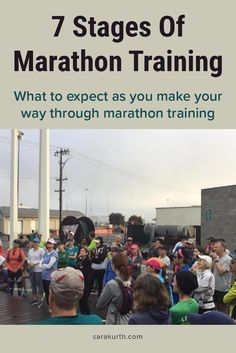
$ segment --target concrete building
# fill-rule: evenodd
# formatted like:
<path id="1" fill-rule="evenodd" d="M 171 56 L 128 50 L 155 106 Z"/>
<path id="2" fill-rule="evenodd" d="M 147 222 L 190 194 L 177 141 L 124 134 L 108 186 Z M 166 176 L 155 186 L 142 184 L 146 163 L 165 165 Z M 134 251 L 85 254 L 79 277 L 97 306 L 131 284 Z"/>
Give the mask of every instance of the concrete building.
<path id="1" fill-rule="evenodd" d="M 18 208 L 18 234 L 31 234 L 32 230 L 37 231 L 38 229 L 38 209 L 30 208 Z M 2 206 L 4 207 L 0 207 L 0 232 L 6 234 L 10 234 L 10 207 Z M 54 231 L 59 230 L 59 210 L 50 210 L 49 230 Z M 78 211 L 62 211 L 62 218 L 69 216 L 73 216 L 77 218 L 85 215 Z"/>
<path id="2" fill-rule="evenodd" d="M 165 229 L 169 234 L 174 233 L 183 233 L 191 237 L 195 238 L 199 245 L 201 241 L 201 206 L 197 205 L 197 206 L 170 207 L 160 207 L 156 208 L 156 227 L 159 227 L 159 231 Z"/>
<path id="3" fill-rule="evenodd" d="M 201 218 L 201 233 L 202 243 L 204 244 L 209 236 L 213 236 L 217 238 L 224 238 L 230 251 L 236 250 L 236 185 L 232 185 L 230 186 L 217 187 L 206 189 L 201 190 L 201 203 L 202 207 Z"/>
<path id="4" fill-rule="evenodd" d="M 200 226 L 201 224 L 201 206 L 187 206 L 185 207 L 160 207 L 156 208 L 156 224 L 161 225 L 187 225 Z"/>

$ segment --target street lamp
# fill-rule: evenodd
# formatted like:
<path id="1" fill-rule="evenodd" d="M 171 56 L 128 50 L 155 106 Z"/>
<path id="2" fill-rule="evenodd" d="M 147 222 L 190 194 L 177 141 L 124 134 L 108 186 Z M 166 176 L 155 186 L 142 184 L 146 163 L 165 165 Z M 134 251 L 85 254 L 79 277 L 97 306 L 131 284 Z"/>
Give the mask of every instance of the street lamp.
<path id="1" fill-rule="evenodd" d="M 19 187 L 20 175 L 19 177 L 20 171 L 20 142 L 22 139 L 22 137 L 24 134 L 22 131 L 18 130 L 17 131 L 18 147 L 18 158 L 17 175 L 17 205 L 19 208 Z"/>
<path id="2" fill-rule="evenodd" d="M 88 188 L 85 188 L 85 193 L 86 191 L 85 196 L 86 196 L 85 201 L 86 201 L 85 204 L 85 214 L 87 218 L 88 215 L 88 204 L 87 200 L 88 202 L 87 197 Z"/>

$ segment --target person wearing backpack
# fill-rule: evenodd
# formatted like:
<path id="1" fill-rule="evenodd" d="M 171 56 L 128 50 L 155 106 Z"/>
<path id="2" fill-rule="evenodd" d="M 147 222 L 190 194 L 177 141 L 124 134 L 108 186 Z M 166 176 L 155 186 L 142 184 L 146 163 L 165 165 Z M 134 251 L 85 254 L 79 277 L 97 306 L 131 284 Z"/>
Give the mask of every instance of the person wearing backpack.
<path id="1" fill-rule="evenodd" d="M 132 279 L 130 275 L 127 258 L 121 254 L 117 252 L 112 259 L 112 263 L 113 269 L 117 276 L 106 284 L 98 300 L 97 305 L 97 310 L 107 309 L 106 324 L 109 325 L 127 325 L 130 318 L 132 314 L 131 312 L 133 305 L 133 296 Z"/>
<path id="2" fill-rule="evenodd" d="M 25 262 L 25 255 L 23 250 L 19 247 L 20 245 L 20 241 L 16 238 L 13 242 L 13 247 L 11 248 L 7 251 L 6 260 L 8 270 L 9 286 L 9 291 L 10 295 L 13 295 L 15 282 L 16 282 L 18 291 L 18 296 L 22 296 L 22 282 L 23 266 Z"/>

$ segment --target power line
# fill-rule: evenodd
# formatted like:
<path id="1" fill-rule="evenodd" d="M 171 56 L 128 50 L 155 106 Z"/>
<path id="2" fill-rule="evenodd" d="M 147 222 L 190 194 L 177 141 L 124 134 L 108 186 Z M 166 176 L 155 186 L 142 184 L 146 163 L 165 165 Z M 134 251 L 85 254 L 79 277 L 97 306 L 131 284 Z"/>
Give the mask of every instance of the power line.
<path id="1" fill-rule="evenodd" d="M 74 149 L 71 149 L 71 156 L 75 159 L 79 160 L 85 163 L 96 167 L 111 173 L 124 177 L 133 181 L 139 182 L 158 187 L 162 187 L 184 193 L 191 194 L 197 194 L 189 190 L 183 189 L 166 184 L 147 179 L 139 175 L 121 168 L 112 165 L 90 156 L 86 154 L 80 152 Z M 25 141 L 21 143 L 25 145 L 31 147 L 35 147 L 39 148 L 39 143 L 31 141 Z M 54 145 L 50 145 L 50 150 L 53 150 L 59 147 Z M 10 138 L 0 136 L 0 141 L 1 143 L 1 138 L 8 139 L 10 143 Z M 62 147 L 59 148 L 62 149 Z"/>

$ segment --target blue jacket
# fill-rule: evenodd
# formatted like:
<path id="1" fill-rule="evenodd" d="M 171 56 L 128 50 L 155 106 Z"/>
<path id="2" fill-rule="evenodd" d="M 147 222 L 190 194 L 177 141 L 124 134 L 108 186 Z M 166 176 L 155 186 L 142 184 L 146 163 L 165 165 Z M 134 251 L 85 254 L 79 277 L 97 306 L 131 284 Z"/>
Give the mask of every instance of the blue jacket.
<path id="1" fill-rule="evenodd" d="M 103 283 L 104 281 L 104 285 L 112 279 L 113 279 L 117 276 L 115 272 L 112 269 L 112 259 L 108 261 L 105 273 Z"/>
<path id="2" fill-rule="evenodd" d="M 47 269 L 43 269 L 42 274 L 42 279 L 50 281 L 51 279 L 51 275 L 56 269 L 57 271 L 58 257 L 58 252 L 54 250 L 55 251 L 53 251 L 49 253 L 45 253 L 43 257 L 42 264 L 43 265 L 48 265 L 50 262 L 51 257 L 56 257 L 57 260 L 55 262 L 51 268 Z"/>

